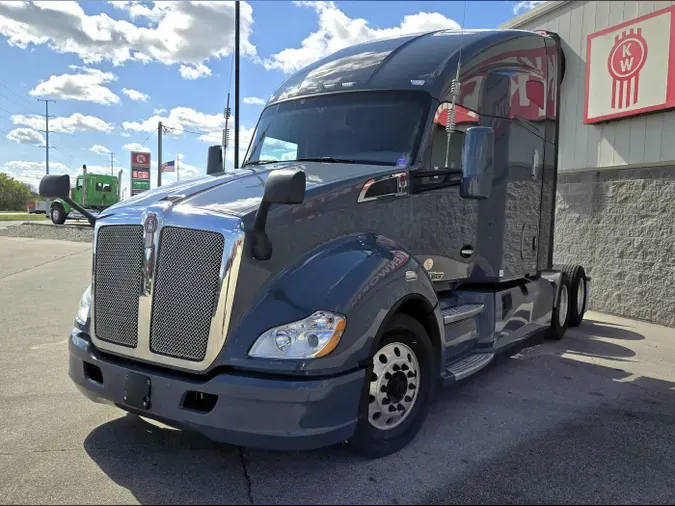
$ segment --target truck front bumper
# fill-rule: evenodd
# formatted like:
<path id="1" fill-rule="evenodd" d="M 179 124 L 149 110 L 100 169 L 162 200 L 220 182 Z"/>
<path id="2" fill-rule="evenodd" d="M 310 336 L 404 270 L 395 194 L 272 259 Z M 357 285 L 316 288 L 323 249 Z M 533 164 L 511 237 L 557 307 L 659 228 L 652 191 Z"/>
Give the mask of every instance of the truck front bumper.
<path id="1" fill-rule="evenodd" d="M 96 402 L 113 404 L 124 410 L 154 419 L 173 427 L 197 431 L 214 440 L 225 443 L 271 450 L 308 450 L 335 444 L 350 438 L 354 433 L 358 420 L 359 405 L 364 391 L 365 370 L 359 370 L 335 377 L 315 379 L 284 379 L 235 374 L 221 374 L 202 380 L 145 367 L 141 364 L 112 359 L 96 350 L 85 334 L 74 328 L 69 339 L 69 376 L 85 396 Z M 124 401 L 127 389 L 126 378 L 129 373 L 141 375 L 150 382 L 148 409 L 131 406 Z M 194 396 L 190 391 L 217 396 L 214 406 L 208 411 L 191 409 L 186 400 Z"/>

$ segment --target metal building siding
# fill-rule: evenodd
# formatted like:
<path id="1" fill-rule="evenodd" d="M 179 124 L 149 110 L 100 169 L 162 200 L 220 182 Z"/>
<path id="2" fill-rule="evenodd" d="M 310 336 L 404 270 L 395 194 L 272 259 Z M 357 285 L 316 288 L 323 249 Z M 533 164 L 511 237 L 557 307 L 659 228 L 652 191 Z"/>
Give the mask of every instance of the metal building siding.
<path id="1" fill-rule="evenodd" d="M 604 124 L 584 125 L 586 43 L 588 35 L 606 28 L 673 5 L 674 1 L 580 1 L 570 3 L 517 26 L 525 30 L 547 29 L 558 33 L 563 41 L 566 58 L 566 74 L 561 89 L 561 105 L 559 170 L 578 170 L 601 167 L 615 167 L 675 161 L 675 111 L 668 111 L 645 116 L 639 116 L 616 120 Z"/>

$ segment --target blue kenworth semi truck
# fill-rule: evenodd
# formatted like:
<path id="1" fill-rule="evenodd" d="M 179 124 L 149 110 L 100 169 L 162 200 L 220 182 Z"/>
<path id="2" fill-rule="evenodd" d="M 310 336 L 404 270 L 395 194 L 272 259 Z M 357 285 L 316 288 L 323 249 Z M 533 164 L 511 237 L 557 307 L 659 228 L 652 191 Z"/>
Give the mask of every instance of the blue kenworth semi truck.
<path id="1" fill-rule="evenodd" d="M 272 450 L 304 450 L 344 442 L 357 453 L 374 458 L 397 451 L 413 439 L 425 419 L 438 380 L 458 381 L 484 368 L 499 353 L 537 333 L 562 340 L 568 325 L 579 325 L 587 308 L 589 278 L 581 265 L 552 266 L 559 122 L 559 90 L 564 74 L 564 57 L 556 33 L 513 30 L 440 31 L 362 43 L 339 51 L 295 73 L 273 93 L 262 112 L 241 169 L 223 170 L 221 147 L 209 148 L 207 175 L 146 191 L 89 217 L 94 229 L 92 284 L 83 295 L 69 340 L 69 375 L 86 397 L 180 428 L 196 430 L 217 441 Z M 40 182 L 42 196 L 68 198 L 69 176 L 49 175 Z"/>

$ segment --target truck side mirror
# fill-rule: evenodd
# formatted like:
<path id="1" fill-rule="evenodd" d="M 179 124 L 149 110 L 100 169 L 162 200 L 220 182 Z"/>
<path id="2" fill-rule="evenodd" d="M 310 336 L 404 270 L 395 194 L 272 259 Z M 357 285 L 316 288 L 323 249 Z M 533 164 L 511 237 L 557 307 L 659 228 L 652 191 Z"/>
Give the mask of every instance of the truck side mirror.
<path id="1" fill-rule="evenodd" d="M 306 176 L 304 171 L 296 169 L 277 169 L 270 173 L 265 183 L 263 201 L 280 204 L 298 204 L 303 202 L 306 186 Z"/>
<path id="2" fill-rule="evenodd" d="M 252 229 L 252 256 L 259 260 L 268 260 L 272 254 L 272 245 L 265 231 L 265 227 L 270 204 L 300 204 L 304 200 L 306 185 L 306 177 L 305 172 L 297 169 L 279 169 L 273 171 L 268 175 L 265 185 L 263 198 L 255 216 Z"/>
<path id="3" fill-rule="evenodd" d="M 208 150 L 207 163 L 206 171 L 207 175 L 223 171 L 223 158 L 222 153 L 221 146 L 210 146 Z"/>
<path id="4" fill-rule="evenodd" d="M 492 128 L 480 126 L 468 128 L 465 135 L 462 156 L 462 173 L 460 187 L 460 194 L 463 198 L 472 199 L 488 199 L 491 193 L 494 164 L 494 132 Z"/>
<path id="5" fill-rule="evenodd" d="M 70 182 L 69 175 L 65 174 L 63 175 L 47 175 L 42 178 L 39 185 L 39 196 L 47 198 L 65 198 L 69 197 L 70 187 Z"/>

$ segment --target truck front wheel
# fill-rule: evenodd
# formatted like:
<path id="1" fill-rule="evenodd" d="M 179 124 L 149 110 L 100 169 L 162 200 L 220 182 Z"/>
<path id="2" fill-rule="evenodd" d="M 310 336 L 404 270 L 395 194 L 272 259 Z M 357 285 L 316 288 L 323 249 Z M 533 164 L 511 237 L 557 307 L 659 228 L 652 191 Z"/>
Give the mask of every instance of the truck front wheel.
<path id="1" fill-rule="evenodd" d="M 56 202 L 51 207 L 50 211 L 51 219 L 54 224 L 63 224 L 66 219 L 66 215 L 65 211 L 63 207 L 60 203 Z"/>
<path id="2" fill-rule="evenodd" d="M 349 448 L 355 453 L 368 458 L 379 458 L 397 451 L 407 445 L 415 436 L 426 418 L 435 381 L 433 350 L 428 334 L 420 322 L 405 314 L 399 314 L 394 317 L 387 327 L 373 359 L 373 367 L 369 383 L 367 406 L 362 406 L 362 415 L 354 437 L 348 443 Z"/>

